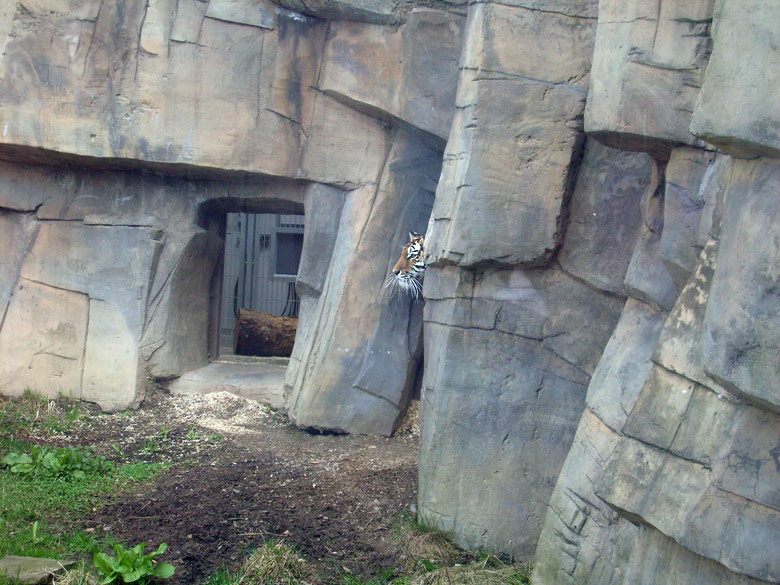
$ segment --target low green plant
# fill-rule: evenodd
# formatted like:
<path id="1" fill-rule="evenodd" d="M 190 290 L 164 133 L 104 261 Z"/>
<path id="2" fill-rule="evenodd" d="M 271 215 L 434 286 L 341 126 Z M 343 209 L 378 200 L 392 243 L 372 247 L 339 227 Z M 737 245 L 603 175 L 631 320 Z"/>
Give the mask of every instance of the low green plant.
<path id="1" fill-rule="evenodd" d="M 195 427 L 191 427 L 185 437 L 187 440 L 194 441 L 200 441 L 204 439 L 203 435 L 197 431 Z"/>
<path id="2" fill-rule="evenodd" d="M 110 469 L 110 465 L 103 457 L 97 456 L 89 448 L 67 447 L 54 449 L 40 445 L 32 445 L 28 452 L 10 452 L 0 462 L 13 473 L 21 475 L 42 475 L 56 477 L 71 477 L 82 480 L 89 472 L 101 473 Z"/>
<path id="3" fill-rule="evenodd" d="M 96 553 L 93 557 L 93 564 L 104 577 L 100 585 L 106 585 L 120 579 L 125 583 L 137 583 L 141 585 L 145 584 L 156 578 L 163 579 L 171 577 L 176 569 L 168 563 L 158 562 L 155 558 L 167 551 L 167 543 L 162 543 L 155 552 L 144 554 L 147 543 L 143 542 L 131 548 L 127 548 L 116 542 L 113 547 L 115 557 L 103 552 Z"/>
<path id="4" fill-rule="evenodd" d="M 203 585 L 238 585 L 241 583 L 241 579 L 240 575 L 235 575 L 235 576 L 228 571 L 222 570 L 217 570 Z"/>
<path id="5" fill-rule="evenodd" d="M 134 463 L 117 465 L 111 473 L 88 473 L 83 480 L 67 479 L 45 475 L 32 476 L 6 472 L 0 474 L 0 554 L 0 558 L 8 554 L 25 556 L 58 557 L 76 554 L 92 554 L 106 548 L 104 531 L 87 531 L 82 528 L 81 520 L 86 513 L 122 492 L 131 491 L 164 471 L 166 467 L 159 464 Z M 37 521 L 37 529 L 33 530 Z"/>
<path id="6" fill-rule="evenodd" d="M 161 446 L 158 442 L 156 437 L 150 436 L 145 439 L 139 453 L 148 457 L 154 455 L 158 453 L 162 450 Z"/>

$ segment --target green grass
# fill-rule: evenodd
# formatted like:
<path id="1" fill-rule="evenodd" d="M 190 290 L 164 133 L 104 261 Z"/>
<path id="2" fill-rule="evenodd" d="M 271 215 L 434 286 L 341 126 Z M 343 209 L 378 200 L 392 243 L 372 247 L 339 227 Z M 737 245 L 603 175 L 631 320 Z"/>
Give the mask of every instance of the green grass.
<path id="1" fill-rule="evenodd" d="M 79 528 L 84 514 L 105 503 L 106 499 L 151 479 L 165 469 L 163 464 L 130 463 L 113 466 L 110 470 L 89 472 L 82 478 L 11 473 L 7 468 L 0 469 L 0 536 L 0 557 L 10 554 L 27 556 L 64 558 L 101 551 L 108 542 L 104 533 L 89 533 Z M 26 393 L 21 399 L 0 401 L 0 459 L 10 452 L 29 452 L 34 439 L 44 438 L 48 444 L 57 443 L 57 434 L 67 432 L 83 417 L 75 400 L 58 399 L 56 408 L 52 408 L 50 401 Z"/>
<path id="2" fill-rule="evenodd" d="M 46 556 L 59 557 L 76 554 L 97 552 L 105 548 L 106 542 L 104 536 L 77 530 L 62 529 L 77 521 L 105 498 L 138 483 L 151 479 L 164 469 L 163 465 L 134 463 L 118 466 L 114 471 L 105 474 L 89 473 L 82 479 L 18 476 L 7 471 L 0 472 L 0 533 L 6 536 L 0 540 L 0 557 L 9 554 L 42 557 Z"/>
<path id="3" fill-rule="evenodd" d="M 235 585 L 239 582 L 239 578 L 231 574 L 230 572 L 222 570 L 217 570 L 203 585 Z M 1 581 L 0 585 L 2 585 Z"/>

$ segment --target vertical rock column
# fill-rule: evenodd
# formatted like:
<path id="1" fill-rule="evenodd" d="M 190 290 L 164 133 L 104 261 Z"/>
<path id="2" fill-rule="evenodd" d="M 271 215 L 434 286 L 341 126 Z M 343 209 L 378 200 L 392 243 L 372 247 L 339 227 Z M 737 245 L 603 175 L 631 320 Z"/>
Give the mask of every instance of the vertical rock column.
<path id="1" fill-rule="evenodd" d="M 645 126 L 647 133 L 626 137 L 625 145 L 646 148 L 656 156 L 668 152 L 662 204 L 655 209 L 657 238 L 647 240 L 645 258 L 656 258 L 651 268 L 629 271 L 636 300 L 631 300 L 591 382 L 587 398 L 588 406 L 554 492 L 538 549 L 535 584 L 672 584 L 756 585 L 780 580 L 780 511 L 777 448 L 780 413 L 777 387 L 778 335 L 778 210 L 776 194 L 780 185 L 780 164 L 776 156 L 777 107 L 764 99 L 774 85 L 778 42 L 776 6 L 770 2 L 745 3 L 728 0 L 717 4 L 712 30 L 714 47 L 698 97 L 690 95 L 684 108 L 674 99 Z M 619 144 L 626 127 L 601 116 L 616 94 L 591 92 L 586 126 L 606 132 Z M 707 13 L 705 3 L 658 3 L 659 16 L 675 7 L 673 27 L 701 25 Z M 639 2 L 623 4 L 623 13 L 603 12 L 605 31 L 648 26 L 635 18 Z M 667 270 L 670 281 L 680 292 L 671 308 L 640 278 L 659 274 L 659 261 Z M 673 45 L 686 46 L 694 40 L 681 32 L 671 46 L 661 49 L 663 23 L 657 22 L 653 37 L 657 54 L 674 55 Z M 731 156 L 677 144 L 696 145 L 696 136 L 684 134 L 693 111 L 691 131 Z M 648 95 L 667 91 L 648 80 L 628 91 Z M 686 121 L 664 129 L 657 123 L 672 114 Z M 608 0 L 600 5 L 615 9 L 619 4 Z M 623 43 L 634 38 L 624 29 Z"/>
<path id="2" fill-rule="evenodd" d="M 565 234 L 574 179 L 583 150 L 582 118 L 596 23 L 596 1 L 562 4 L 558 2 L 519 2 L 520 6 L 476 2 L 469 7 L 456 110 L 427 239 L 428 268 L 425 285 L 425 359 L 419 505 L 421 519 L 433 527 L 452 533 L 462 546 L 502 551 L 531 559 L 553 484 L 570 445 L 584 405 L 586 386 L 623 306 L 622 281 L 641 220 L 638 205 L 643 185 L 649 184 L 650 160 L 625 161 L 632 179 L 601 193 L 598 174 L 582 179 L 581 201 L 592 197 L 590 214 L 603 211 L 617 229 L 563 267 L 555 259 Z M 614 250 L 615 273 L 598 282 L 598 247 Z M 603 164 L 616 154 L 596 146 L 585 156 Z M 618 227 L 622 216 L 634 219 L 625 229 Z M 585 231 L 599 230 L 593 222 Z"/>
<path id="3" fill-rule="evenodd" d="M 421 350 L 421 303 L 406 297 L 391 297 L 383 285 L 410 230 L 427 220 L 427 213 L 420 218 L 421 211 L 430 208 L 440 165 L 440 154 L 429 148 L 418 138 L 402 129 L 395 129 L 378 183 L 346 194 L 327 274 L 315 278 L 301 277 L 299 283 L 310 280 L 318 284 L 304 287 L 304 312 L 315 322 L 306 324 L 294 350 L 287 378 L 290 417 L 300 426 L 363 434 L 390 435 L 399 421 L 410 397 Z"/>

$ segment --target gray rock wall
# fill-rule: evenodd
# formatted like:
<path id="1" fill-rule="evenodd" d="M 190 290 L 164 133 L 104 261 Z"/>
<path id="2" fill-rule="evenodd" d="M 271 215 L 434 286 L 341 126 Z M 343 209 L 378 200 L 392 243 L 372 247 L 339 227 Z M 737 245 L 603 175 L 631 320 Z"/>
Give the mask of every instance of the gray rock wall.
<path id="1" fill-rule="evenodd" d="M 0 274 L 2 310 L 0 321 L 0 387 L 6 395 L 18 395 L 28 388 L 49 397 L 64 394 L 98 403 L 103 409 L 114 410 L 136 405 L 142 399 L 148 378 L 169 378 L 206 363 L 208 356 L 209 287 L 222 243 L 217 234 L 196 224 L 199 209 L 208 201 L 244 201 L 243 205 L 286 207 L 288 211 L 301 206 L 304 189 L 292 183 L 260 182 L 232 183 L 146 175 L 131 171 L 92 170 L 3 163 L 0 175 L 0 218 L 4 252 Z"/>
<path id="2" fill-rule="evenodd" d="M 777 119 L 757 84 L 769 55 L 778 56 L 768 12 L 772 3 L 715 2 L 714 21 L 678 19 L 673 27 L 699 26 L 703 34 L 696 40 L 662 22 L 664 11 L 700 10 L 706 17 L 705 3 L 664 3 L 655 24 L 654 48 L 668 55 L 686 55 L 685 46 L 713 47 L 709 66 L 699 65 L 700 81 L 664 103 L 659 121 L 649 116 L 641 131 L 627 118 L 608 120 L 616 93 L 594 90 L 600 82 L 595 63 L 585 120 L 596 136 L 632 150 L 644 150 L 657 158 L 659 171 L 658 203 L 646 201 L 644 245 L 634 250 L 645 255 L 642 270 L 628 272 L 626 283 L 631 298 L 589 384 L 586 409 L 552 496 L 536 553 L 535 584 L 638 584 L 665 583 L 751 584 L 779 582 L 777 468 L 770 452 L 776 448 L 780 426 L 774 392 L 778 358 L 774 336 L 778 316 L 772 292 L 778 279 L 774 232 L 779 161 L 765 156 L 747 160 L 736 157 L 775 153 L 771 133 L 748 135 L 745 119 Z M 610 13 L 601 13 L 596 45 L 614 35 L 617 27 L 649 27 L 646 17 L 635 22 L 637 3 L 600 2 Z M 647 80 L 631 88 L 623 78 L 622 94 L 653 96 L 656 91 Z M 671 127 L 658 123 L 685 114 L 687 122 Z M 736 58 L 750 52 L 752 65 L 736 67 Z M 643 283 L 642 275 L 663 274 L 667 276 Z M 741 33 L 751 38 L 744 45 L 736 39 Z M 688 107 L 677 105 L 687 91 Z M 714 145 L 734 157 L 712 150 Z M 674 74 L 688 76 L 694 69 Z"/>
<path id="3" fill-rule="evenodd" d="M 271 1 L 24 0 L 0 6 L 0 387 L 11 396 L 29 387 L 50 396 L 63 392 L 115 410 L 139 403 L 147 378 L 172 378 L 207 361 L 211 277 L 221 248 L 218 223 L 225 211 L 305 211 L 308 221 L 300 272 L 301 324 L 285 382 L 290 417 L 302 427 L 390 435 L 403 412 L 424 356 L 419 508 L 423 521 L 451 533 L 459 543 L 535 559 L 535 584 L 754 584 L 780 582 L 778 313 L 778 193 L 780 178 L 777 99 L 778 25 L 776 0 L 529 0 L 400 4 L 383 0 Z M 382 285 L 409 230 L 425 231 L 429 268 L 422 303 L 388 296 Z"/>
<path id="4" fill-rule="evenodd" d="M 404 130 L 397 130 L 379 184 L 368 192 L 352 192 L 345 198 L 338 235 L 333 244 L 330 266 L 319 291 L 314 288 L 307 301 L 306 343 L 302 350 L 297 339 L 287 377 L 290 417 L 301 426 L 350 432 L 390 435 L 399 421 L 412 393 L 417 367 L 421 357 L 422 303 L 407 296 L 391 296 L 384 283 L 410 230 L 423 230 L 426 224 L 440 167 L 440 153 L 430 149 L 418 138 Z"/>
<path id="5" fill-rule="evenodd" d="M 629 293 L 637 289 L 658 304 L 672 305 L 677 292 L 658 253 L 661 229 L 657 224 L 659 169 L 650 156 L 615 150 L 585 139 L 582 123 L 590 63 L 596 36 L 596 3 L 569 5 L 568 12 L 537 5 L 510 6 L 478 3 L 470 6 L 453 127 L 447 147 L 427 242 L 429 266 L 425 286 L 425 364 L 418 509 L 424 521 L 453 534 L 463 546 L 500 550 L 524 558 L 533 557 L 552 489 L 570 446 L 585 403 L 585 392 Z"/>
<path id="6" fill-rule="evenodd" d="M 110 410 L 138 404 L 148 378 L 173 378 L 207 361 L 212 278 L 222 244 L 218 239 L 221 216 L 227 211 L 286 212 L 305 210 L 308 216 L 298 289 L 303 299 L 301 329 L 287 378 L 292 418 L 302 426 L 389 435 L 406 406 L 421 358 L 421 306 L 383 297 L 383 282 L 408 230 L 425 231 L 451 119 L 465 11 L 374 5 L 309 5 L 305 15 L 266 1 L 238 2 L 183 0 L 60 3 L 46 0 L 4 6 L 0 16 L 2 100 L 0 157 L 12 161 L 0 167 L 0 215 L 8 252 L 0 267 L 3 321 L 0 325 L 0 386 L 5 394 L 19 394 L 26 386 L 51 396 L 61 392 L 95 401 Z M 48 317 L 36 324 L 30 311 L 41 302 Z"/>

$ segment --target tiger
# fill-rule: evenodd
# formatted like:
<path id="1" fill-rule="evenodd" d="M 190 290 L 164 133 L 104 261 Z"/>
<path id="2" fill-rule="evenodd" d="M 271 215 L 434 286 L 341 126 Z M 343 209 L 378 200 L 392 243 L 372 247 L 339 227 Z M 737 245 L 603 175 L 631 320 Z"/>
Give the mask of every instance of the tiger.
<path id="1" fill-rule="evenodd" d="M 399 259 L 392 268 L 393 275 L 386 280 L 386 287 L 391 290 L 391 295 L 400 292 L 408 294 L 414 299 L 422 297 L 422 283 L 426 266 L 424 262 L 424 236 L 409 231 L 409 241 L 403 248 Z"/>

